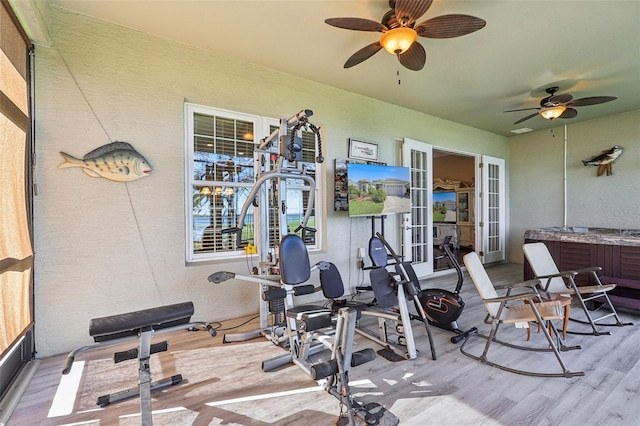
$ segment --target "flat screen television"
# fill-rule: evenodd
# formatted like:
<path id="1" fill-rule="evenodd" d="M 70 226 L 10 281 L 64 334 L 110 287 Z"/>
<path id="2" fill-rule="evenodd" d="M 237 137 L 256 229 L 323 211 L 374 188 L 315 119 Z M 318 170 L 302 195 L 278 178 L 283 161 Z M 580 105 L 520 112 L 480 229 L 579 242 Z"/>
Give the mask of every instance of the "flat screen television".
<path id="1" fill-rule="evenodd" d="M 448 191 L 442 192 L 433 192 L 433 223 L 456 223 L 456 213 L 457 199 L 455 191 Z"/>
<path id="2" fill-rule="evenodd" d="M 410 188 L 410 167 L 353 163 L 349 162 L 347 166 L 348 188 L 348 211 L 350 217 L 383 215 L 403 213 L 410 213 L 411 209 Z"/>

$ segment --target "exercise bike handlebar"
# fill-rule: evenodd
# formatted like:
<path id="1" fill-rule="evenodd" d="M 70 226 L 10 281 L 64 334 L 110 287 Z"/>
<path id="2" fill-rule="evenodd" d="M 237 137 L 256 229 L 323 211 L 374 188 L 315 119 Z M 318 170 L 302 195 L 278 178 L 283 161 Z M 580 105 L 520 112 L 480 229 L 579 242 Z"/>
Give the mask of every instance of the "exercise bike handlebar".
<path id="1" fill-rule="evenodd" d="M 402 260 L 395 252 L 388 242 L 384 238 L 380 232 L 376 232 L 377 237 L 383 244 L 389 252 L 389 253 L 394 259 L 396 263 L 396 271 L 400 271 L 402 276 L 400 284 L 408 284 L 412 282 L 402 262 Z M 417 289 L 413 286 L 417 284 L 415 284 L 406 286 L 407 288 L 407 292 L 412 296 L 417 293 Z"/>
<path id="2" fill-rule="evenodd" d="M 460 265 L 455 254 L 451 251 L 450 242 L 453 237 L 449 235 L 445 237 L 441 248 L 445 253 L 446 257 L 448 257 L 449 261 L 456 271 L 457 275 L 457 283 L 453 294 L 459 294 L 464 280 L 463 273 Z"/>

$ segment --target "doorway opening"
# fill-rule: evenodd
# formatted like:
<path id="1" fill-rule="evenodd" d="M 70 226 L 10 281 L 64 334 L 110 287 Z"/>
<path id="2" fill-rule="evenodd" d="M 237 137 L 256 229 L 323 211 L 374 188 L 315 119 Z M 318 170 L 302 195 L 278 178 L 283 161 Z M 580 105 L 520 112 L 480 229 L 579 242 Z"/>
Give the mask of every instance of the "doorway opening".
<path id="1" fill-rule="evenodd" d="M 462 263 L 462 257 L 467 253 L 475 250 L 477 246 L 476 239 L 476 156 L 434 148 L 433 154 L 433 272 L 454 268 L 441 247 L 446 237 L 451 235 L 450 244 L 451 252 L 455 255 L 459 263 Z"/>

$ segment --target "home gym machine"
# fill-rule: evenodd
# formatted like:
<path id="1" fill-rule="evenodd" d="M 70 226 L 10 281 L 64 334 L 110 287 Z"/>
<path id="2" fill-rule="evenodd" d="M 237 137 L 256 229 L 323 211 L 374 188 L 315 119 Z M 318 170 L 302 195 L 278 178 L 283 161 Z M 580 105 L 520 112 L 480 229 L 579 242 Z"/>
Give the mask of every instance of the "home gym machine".
<path id="1" fill-rule="evenodd" d="M 349 369 L 374 359 L 376 353 L 370 348 L 353 353 L 353 342 L 358 311 L 345 306 L 334 313 L 331 308 L 315 305 L 294 306 L 293 296 L 316 292 L 314 286 L 306 283 L 314 270 L 326 270 L 330 267 L 326 261 L 311 266 L 304 240 L 305 233 L 316 231 L 306 225 L 314 205 L 315 180 L 296 165 L 300 157 L 302 128 L 310 128 L 316 135 L 319 155 L 315 162 L 322 163 L 319 129 L 307 121 L 312 111 L 304 110 L 289 119 L 282 119 L 279 129 L 263 140 L 254 154 L 257 179 L 241 211 L 236 227 L 222 231 L 228 233 L 237 233 L 239 242 L 247 210 L 252 205 L 259 209 L 260 224 L 259 249 L 260 266 L 256 275 L 242 275 L 226 271 L 219 271 L 209 276 L 208 281 L 218 284 L 233 278 L 260 284 L 262 301 L 260 309 L 261 329 L 253 332 L 225 336 L 224 342 L 245 340 L 262 335 L 275 344 L 288 347 L 287 354 L 263 361 L 262 366 L 263 371 L 270 371 L 292 362 L 315 380 L 322 381 L 325 390 L 339 400 L 341 409 L 339 424 L 362 425 L 366 424 L 387 425 L 397 425 L 399 421 L 393 414 L 377 403 L 361 404 L 351 397 L 348 384 Z M 286 204 L 287 179 L 301 179 L 309 184 L 309 197 L 303 221 L 294 232 L 302 231 L 302 237 L 288 231 Z M 269 247 L 269 200 L 265 185 L 266 181 L 273 181 L 272 193 L 277 193 L 277 219 L 280 238 L 277 247 Z M 279 152 L 273 169 L 269 168 L 272 152 L 267 151 L 277 136 Z M 334 292 L 325 287 L 332 283 L 323 283 L 323 291 Z M 267 317 L 272 317 L 272 324 L 268 324 Z M 276 321 L 283 317 L 285 321 Z"/>
<path id="2" fill-rule="evenodd" d="M 463 311 L 465 304 L 460 294 L 460 292 L 464 279 L 462 270 L 455 254 L 452 252 L 450 243 L 452 236 L 448 234 L 439 248 L 445 253 L 435 259 L 447 259 L 450 264 L 454 267 L 457 273 L 457 283 L 453 292 L 447 290 L 435 288 L 422 289 L 419 298 L 421 304 L 426 314 L 429 323 L 435 326 L 455 333 L 456 335 L 450 338 L 451 342 L 455 344 L 465 339 L 470 333 L 477 333 L 477 328 L 473 327 L 466 331 L 460 330 L 457 322 Z"/>
<path id="3" fill-rule="evenodd" d="M 215 331 L 209 324 L 201 322 L 189 322 L 194 312 L 193 302 L 185 302 L 180 304 L 169 305 L 111 316 L 92 319 L 89 325 L 89 333 L 96 343 L 76 349 L 69 354 L 63 368 L 62 374 L 66 375 L 70 373 L 76 357 L 79 353 L 109 345 L 139 340 L 138 348 L 115 353 L 113 358 L 115 363 L 133 359 L 138 359 L 138 387 L 98 397 L 97 404 L 101 407 L 140 395 L 141 426 L 152 426 L 151 392 L 169 387 L 181 383 L 183 377 L 179 374 L 153 382 L 151 380 L 150 356 L 155 353 L 163 352 L 169 350 L 167 341 L 152 344 L 151 340 L 154 335 L 186 329 L 207 329 L 211 335 L 215 337 Z"/>
<path id="4" fill-rule="evenodd" d="M 299 112 L 289 119 L 281 118 L 278 128 L 262 140 L 254 152 L 254 166 L 256 181 L 243 205 L 235 227 L 222 230 L 225 234 L 237 233 L 238 246 L 241 246 L 241 234 L 248 210 L 252 206 L 257 209 L 255 230 L 259 228 L 258 245 L 259 267 L 250 275 L 242 275 L 242 280 L 260 283 L 259 329 L 242 333 L 225 334 L 223 339 L 224 343 L 250 340 L 262 336 L 278 345 L 287 344 L 285 309 L 285 304 L 293 306 L 292 295 L 287 295 L 284 300 L 270 290 L 280 286 L 276 245 L 279 238 L 283 237 L 289 233 L 287 219 L 287 179 L 295 179 L 305 181 L 309 186 L 309 194 L 307 207 L 302 221 L 294 232 L 302 231 L 303 235 L 316 233 L 314 229 L 307 226 L 315 200 L 315 181 L 305 168 L 297 164 L 301 160 L 302 142 L 301 133 L 303 129 L 311 130 L 316 136 L 318 156 L 315 160 L 318 164 L 323 162 L 319 128 L 308 121 L 313 114 L 312 110 L 306 109 Z M 297 289 L 296 295 L 306 294 L 313 291 L 313 286 L 305 286 Z M 269 234 L 270 223 L 277 223 L 274 231 L 278 231 L 272 239 Z M 270 206 L 277 211 L 276 217 L 270 222 Z M 274 246 L 270 246 L 270 239 L 276 241 Z M 266 182 L 271 183 L 271 191 L 267 188 Z"/>

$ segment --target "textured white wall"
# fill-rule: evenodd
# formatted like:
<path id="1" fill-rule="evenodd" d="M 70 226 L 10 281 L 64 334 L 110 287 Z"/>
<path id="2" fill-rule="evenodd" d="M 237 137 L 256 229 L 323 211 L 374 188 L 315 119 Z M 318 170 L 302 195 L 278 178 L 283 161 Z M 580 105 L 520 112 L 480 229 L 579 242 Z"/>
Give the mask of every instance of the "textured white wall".
<path id="1" fill-rule="evenodd" d="M 313 124 L 322 126 L 325 149 L 326 214 L 328 227 L 321 230 L 325 238 L 325 252 L 314 255 L 312 261 L 324 259 L 335 262 L 352 287 L 362 279 L 355 267 L 356 247 L 366 247 L 370 232 L 370 222 L 363 218 L 351 220 L 332 210 L 333 159 L 347 156 L 349 136 L 380 143 L 380 158 L 394 165 L 400 161 L 395 137 L 408 137 L 444 147 L 508 158 L 508 143 L 506 138 L 239 61 L 59 9 L 50 10 L 51 47 L 36 46 L 36 104 L 37 166 L 35 176 L 39 191 L 35 201 L 35 288 L 37 344 L 40 357 L 52 356 L 89 343 L 88 322 L 92 318 L 190 300 L 195 303 L 196 320 L 216 321 L 250 314 L 258 311 L 258 292 L 256 284 L 235 281 L 216 286 L 207 282 L 208 274 L 224 269 L 247 274 L 245 260 L 185 266 L 184 199 L 184 101 L 277 118 L 287 117 L 304 108 L 314 110 Z M 126 184 L 88 177 L 78 169 L 59 169 L 61 151 L 80 157 L 97 147 L 115 140 L 129 141 L 153 166 L 151 176 Z M 393 224 L 387 223 L 386 231 L 394 235 Z"/>
<path id="2" fill-rule="evenodd" d="M 567 219 L 566 226 L 640 229 L 640 138 L 640 110 L 610 117 L 567 125 Z M 523 263 L 522 246 L 526 229 L 564 225 L 564 146 L 565 136 L 564 125 L 553 129 L 520 135 L 510 138 L 510 195 L 511 205 L 510 258 L 512 262 Z M 587 160 L 615 145 L 621 145 L 625 150 L 612 166 L 613 175 L 596 176 L 597 166 L 583 166 L 581 160 Z"/>

